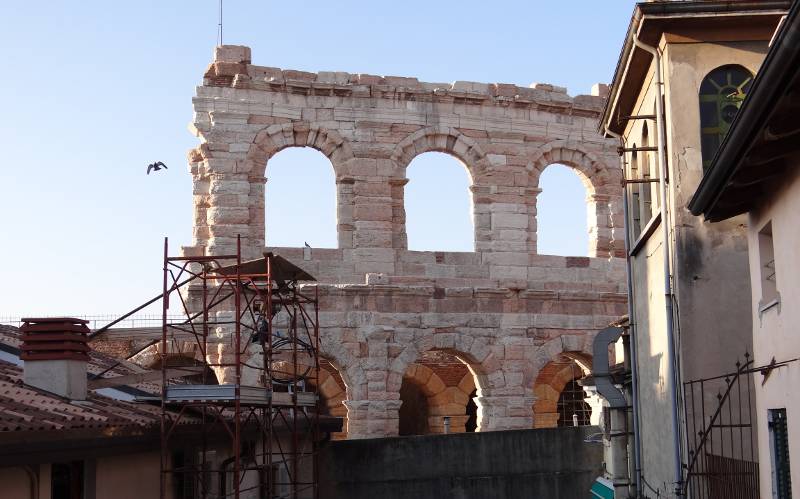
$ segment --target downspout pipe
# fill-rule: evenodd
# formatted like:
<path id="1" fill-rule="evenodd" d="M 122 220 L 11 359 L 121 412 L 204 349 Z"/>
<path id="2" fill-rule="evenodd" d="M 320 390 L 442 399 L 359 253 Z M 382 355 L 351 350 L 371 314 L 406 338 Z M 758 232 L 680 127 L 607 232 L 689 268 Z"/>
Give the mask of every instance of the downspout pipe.
<path id="1" fill-rule="evenodd" d="M 630 238 L 630 232 L 627 228 L 629 217 L 629 203 L 627 186 L 623 185 L 624 244 L 626 267 L 627 291 L 627 303 L 629 323 L 629 330 L 632 334 L 632 340 L 630 344 L 631 384 L 631 395 L 634 444 L 633 448 L 634 460 L 634 472 L 632 477 L 635 497 L 639 497 L 641 469 L 641 439 L 639 422 L 638 372 L 636 325 L 633 303 L 633 286 L 631 257 L 630 253 L 632 245 Z M 623 137 L 609 129 L 607 125 L 604 125 L 605 134 L 619 139 L 621 147 L 625 146 Z M 624 177 L 625 167 L 624 154 L 620 154 L 620 166 Z"/>
<path id="2" fill-rule="evenodd" d="M 682 478 L 682 451 L 680 439 L 678 396 L 678 385 L 679 375 L 677 363 L 675 334 L 673 320 L 673 296 L 670 251 L 671 244 L 668 211 L 668 202 L 666 185 L 667 179 L 667 163 L 665 143 L 665 130 L 663 100 L 663 78 L 661 66 L 661 54 L 657 49 L 642 42 L 635 36 L 633 42 L 639 48 L 651 54 L 654 62 L 656 90 L 656 119 L 658 139 L 659 185 L 661 194 L 663 243 L 664 289 L 666 324 L 666 329 L 668 344 L 668 361 L 671 407 L 671 423 L 673 435 L 673 455 L 675 496 L 679 498 L 684 497 Z"/>
<path id="3" fill-rule="evenodd" d="M 635 491 L 638 496 L 640 490 L 641 460 L 641 442 L 639 414 L 638 363 L 637 357 L 638 353 L 636 323 L 633 304 L 633 283 L 630 250 L 631 246 L 629 230 L 625 230 L 626 271 L 627 283 L 629 330 L 633 332 L 632 339 L 630 343 L 631 369 L 631 384 L 633 413 L 634 453 L 634 477 Z M 623 192 L 623 208 L 626 224 L 629 216 L 629 204 L 627 185 Z"/>

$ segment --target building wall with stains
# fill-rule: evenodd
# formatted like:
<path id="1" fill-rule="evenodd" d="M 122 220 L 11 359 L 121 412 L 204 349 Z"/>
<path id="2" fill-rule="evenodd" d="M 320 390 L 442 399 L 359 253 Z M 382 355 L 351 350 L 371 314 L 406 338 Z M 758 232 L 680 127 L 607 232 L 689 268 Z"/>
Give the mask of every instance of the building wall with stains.
<path id="1" fill-rule="evenodd" d="M 646 216 L 642 215 L 637 233 L 632 232 L 633 215 L 629 216 L 628 228 L 631 233 L 631 254 L 634 338 L 638 357 L 639 395 L 643 472 L 644 480 L 662 493 L 673 491 L 674 471 L 672 450 L 671 407 L 665 291 L 663 223 L 668 224 L 670 239 L 667 243 L 670 259 L 678 369 L 681 382 L 722 375 L 736 370 L 736 362 L 744 360 L 745 353 L 754 351 L 749 332 L 751 322 L 749 279 L 747 265 L 746 218 L 739 217 L 726 222 L 710 224 L 691 215 L 686 207 L 703 174 L 699 91 L 702 80 L 714 69 L 727 64 L 739 64 L 755 74 L 765 54 L 767 41 L 710 43 L 663 36 L 660 45 L 664 83 L 665 143 L 667 154 L 667 211 L 656 184 L 628 184 L 631 205 L 648 196 L 652 204 Z M 625 153 L 626 178 L 659 178 L 657 151 L 638 151 Z M 626 147 L 654 147 L 658 144 L 655 120 L 629 120 L 624 136 Z M 656 114 L 655 68 L 652 61 L 631 114 L 639 116 Z M 686 425 L 692 410 L 681 403 L 679 407 L 684 464 L 688 459 Z M 726 300 L 718 300 L 723 292 Z"/>

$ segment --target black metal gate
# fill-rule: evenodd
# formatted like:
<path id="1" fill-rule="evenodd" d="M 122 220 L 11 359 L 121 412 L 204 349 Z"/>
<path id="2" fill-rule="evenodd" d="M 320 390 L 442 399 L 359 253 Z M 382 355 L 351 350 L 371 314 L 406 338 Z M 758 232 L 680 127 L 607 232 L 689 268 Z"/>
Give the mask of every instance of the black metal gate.
<path id="1" fill-rule="evenodd" d="M 759 499 L 758 467 L 754 403 L 753 373 L 760 371 L 754 368 L 750 354 L 746 353 L 744 362 L 737 361 L 735 372 L 716 377 L 685 382 L 683 386 L 687 429 L 688 462 L 685 466 L 684 494 L 694 499 Z"/>

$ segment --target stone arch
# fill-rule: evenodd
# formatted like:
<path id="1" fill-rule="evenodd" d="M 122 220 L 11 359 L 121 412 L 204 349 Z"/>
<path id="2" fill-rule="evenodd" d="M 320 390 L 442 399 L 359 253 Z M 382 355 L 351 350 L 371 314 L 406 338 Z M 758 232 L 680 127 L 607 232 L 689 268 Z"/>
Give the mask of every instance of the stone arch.
<path id="1" fill-rule="evenodd" d="M 454 433 L 464 432 L 467 419 L 466 408 L 475 385 L 474 377 L 470 371 L 464 375 L 456 386 L 448 386 L 434 370 L 424 364 L 412 363 L 404 374 L 403 379 L 418 386 L 427 399 L 428 411 L 428 433 L 444 433 L 444 416 L 450 417 L 450 431 Z"/>
<path id="2" fill-rule="evenodd" d="M 542 146 L 535 151 L 530 158 L 532 183 L 538 190 L 540 174 L 551 164 L 562 164 L 571 168 L 577 173 L 587 191 L 587 203 L 589 239 L 589 256 L 598 257 L 619 256 L 614 246 L 614 220 L 622 221 L 620 188 L 622 175 L 618 169 L 612 168 L 594 154 L 588 151 L 578 142 L 563 140 L 556 140 Z"/>
<path id="3" fill-rule="evenodd" d="M 491 348 L 491 341 L 487 338 L 477 338 L 456 332 L 454 328 L 438 328 L 433 331 L 422 335 L 406 346 L 402 353 L 393 360 L 390 366 L 392 372 L 405 373 L 409 366 L 417 361 L 424 352 L 434 350 L 443 351 L 456 357 L 465 364 L 475 380 L 475 387 L 480 391 L 489 388 L 492 384 L 489 375 L 500 367 L 500 362 L 495 358 Z"/>
<path id="4" fill-rule="evenodd" d="M 307 122 L 293 122 L 289 123 L 272 125 L 263 129 L 257 133 L 247 152 L 245 170 L 250 177 L 263 177 L 266 170 L 267 161 L 275 154 L 288 147 L 309 147 L 319 150 L 330 160 L 338 177 L 347 173 L 343 171 L 347 162 L 354 157 L 351 145 L 338 132 Z"/>
<path id="5" fill-rule="evenodd" d="M 390 371 L 396 375 L 396 383 L 387 383 L 387 390 L 392 391 L 399 390 L 401 376 L 411 364 L 417 362 L 423 352 L 437 350 L 452 354 L 465 364 L 473 381 L 477 396 L 473 399 L 477 406 L 477 431 L 526 428 L 530 426 L 530 406 L 533 402 L 533 393 L 530 387 L 523 384 L 525 373 L 529 370 L 530 362 L 521 359 L 516 362 L 506 362 L 504 355 L 507 346 L 498 343 L 494 337 L 478 337 L 457 332 L 456 328 L 446 327 L 427 331 L 405 346 L 402 352 L 390 362 Z"/>
<path id="6" fill-rule="evenodd" d="M 333 168 L 336 180 L 337 232 L 341 247 L 343 229 L 352 225 L 352 209 L 345 209 L 352 204 L 350 185 L 341 181 L 347 174 L 348 165 L 354 157 L 350 144 L 337 132 L 305 121 L 271 125 L 258 132 L 248 149 L 241 173 L 246 174 L 250 185 L 248 200 L 250 239 L 252 245 L 256 248 L 264 247 L 265 235 L 264 202 L 267 164 L 270 158 L 282 150 L 291 147 L 308 147 L 318 150 L 328 158 Z"/>
<path id="7" fill-rule="evenodd" d="M 460 160 L 465 166 L 470 175 L 471 183 L 475 184 L 478 179 L 484 176 L 488 163 L 486 155 L 478 143 L 473 139 L 462 134 L 455 129 L 444 126 L 433 126 L 420 129 L 410 135 L 397 144 L 391 156 L 392 161 L 397 165 L 398 170 L 394 176 L 405 179 L 405 170 L 409 164 L 417 155 L 427 152 L 441 152 L 449 154 Z"/>
<path id="8" fill-rule="evenodd" d="M 533 368 L 526 373 L 525 384 L 532 385 L 539 372 L 547 363 L 563 354 L 568 356 L 573 359 L 578 360 L 578 363 L 587 366 L 587 369 L 591 367 L 592 350 L 594 334 L 584 334 L 580 335 L 572 334 L 565 334 L 554 338 L 553 338 L 538 347 L 531 362 Z"/>
<path id="9" fill-rule="evenodd" d="M 395 168 L 392 181 L 392 203 L 397 212 L 392 230 L 396 241 L 401 248 L 407 249 L 407 238 L 405 208 L 405 186 L 408 181 L 406 172 L 409 165 L 415 157 L 428 152 L 440 152 L 452 156 L 464 165 L 469 177 L 470 202 L 472 209 L 473 227 L 474 233 L 473 238 L 476 243 L 480 221 L 478 214 L 486 211 L 473 194 L 476 183 L 484 179 L 489 164 L 487 156 L 480 145 L 473 139 L 462 134 L 456 129 L 444 126 L 431 126 L 415 131 L 396 145 L 390 158 Z"/>
<path id="10" fill-rule="evenodd" d="M 414 156 L 405 169 L 406 178 L 396 197 L 396 212 L 401 216 L 392 223 L 403 235 L 398 240 L 402 248 L 414 251 L 475 252 L 476 234 L 475 225 L 473 185 L 471 175 L 460 159 L 448 153 L 432 151 L 427 151 Z"/>
<path id="11" fill-rule="evenodd" d="M 347 436 L 347 408 L 344 403 L 346 399 L 346 388 L 340 385 L 335 376 L 322 367 L 320 370 L 318 391 L 324 401 L 325 408 L 330 416 L 339 417 L 343 418 L 343 431 L 332 435 L 332 439 L 345 439 Z"/>
<path id="12" fill-rule="evenodd" d="M 331 332 L 325 329 L 321 329 L 320 334 L 320 349 L 319 356 L 327 361 L 336 369 L 345 385 L 348 395 L 348 399 L 359 398 L 362 394 L 366 396 L 366 376 L 363 370 L 359 359 L 354 356 L 346 344 L 342 342 L 339 334 L 331 334 Z"/>
<path id="13" fill-rule="evenodd" d="M 589 370 L 584 368 L 585 363 L 577 361 L 575 356 L 564 353 L 547 363 L 538 373 L 534 385 L 535 400 L 533 405 L 534 421 L 534 428 L 548 428 L 558 426 L 559 422 L 558 404 L 559 399 L 567 384 L 591 373 Z"/>
<path id="14" fill-rule="evenodd" d="M 532 361 L 533 366 L 530 377 L 526 377 L 525 384 L 533 388 L 535 399 L 532 406 L 534 422 L 534 427 L 550 427 L 557 424 L 557 416 L 556 407 L 560 393 L 568 382 L 572 380 L 575 373 L 580 372 L 580 377 L 591 374 L 593 335 L 589 334 L 577 335 L 571 334 L 559 336 L 548 341 L 539 347 Z"/>

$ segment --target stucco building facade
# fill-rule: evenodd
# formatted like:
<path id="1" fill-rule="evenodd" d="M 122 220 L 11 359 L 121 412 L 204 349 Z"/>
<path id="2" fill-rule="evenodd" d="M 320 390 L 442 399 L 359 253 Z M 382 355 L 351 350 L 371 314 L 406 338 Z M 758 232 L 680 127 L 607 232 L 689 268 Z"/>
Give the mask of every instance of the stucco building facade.
<path id="1" fill-rule="evenodd" d="M 693 213 L 715 223 L 746 212 L 751 302 L 748 311 L 752 315 L 753 367 L 755 382 L 755 418 L 757 423 L 760 497 L 791 498 L 792 485 L 800 484 L 800 439 L 800 405 L 796 396 L 796 388 L 800 382 L 800 342 L 796 336 L 796 325 L 800 319 L 800 273 L 797 267 L 797 250 L 800 246 L 800 151 L 797 140 L 800 131 L 795 112 L 799 103 L 800 68 L 800 5 L 794 4 L 772 41 L 770 49 L 751 91 L 718 154 L 707 171 L 689 206 Z"/>
<path id="2" fill-rule="evenodd" d="M 697 474 L 695 455 L 718 455 L 720 451 L 694 447 L 708 422 L 702 411 L 705 406 L 714 414 L 717 392 L 709 390 L 698 400 L 688 400 L 686 382 L 717 377 L 737 370 L 738 363 L 752 357 L 753 341 L 748 331 L 751 322 L 746 219 L 740 216 L 717 224 L 700 223 L 686 207 L 757 72 L 779 21 L 789 2 L 679 2 L 658 1 L 636 4 L 600 126 L 607 136 L 619 138 L 626 188 L 628 255 L 631 289 L 630 328 L 634 385 L 631 403 L 635 408 L 629 423 L 636 434 L 630 449 L 630 482 L 616 485 L 648 496 L 679 497 L 687 496 L 687 468 Z M 742 467 L 752 466 L 752 459 L 736 454 L 723 456 Z"/>

